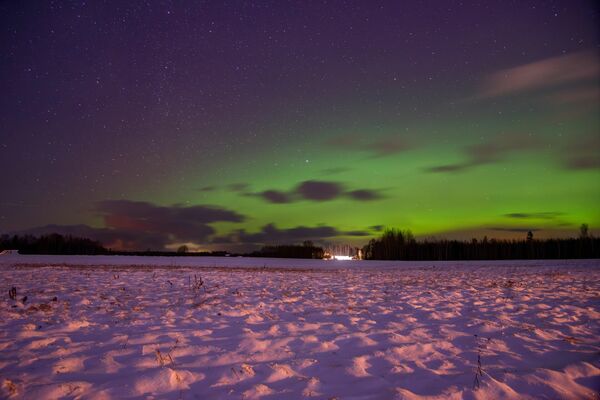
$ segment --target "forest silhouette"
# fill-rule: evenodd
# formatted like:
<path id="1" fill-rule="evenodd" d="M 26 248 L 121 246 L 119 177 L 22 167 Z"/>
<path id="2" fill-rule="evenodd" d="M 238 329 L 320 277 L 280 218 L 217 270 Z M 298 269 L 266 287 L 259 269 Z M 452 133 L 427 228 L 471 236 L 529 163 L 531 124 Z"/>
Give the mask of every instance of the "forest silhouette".
<path id="1" fill-rule="evenodd" d="M 474 239 L 470 241 L 448 240 L 416 240 L 410 230 L 387 229 L 377 238 L 371 239 L 361 250 L 363 258 L 369 260 L 405 260 L 410 261 L 483 260 L 538 259 L 567 259 L 600 258 L 600 239 L 589 234 L 588 225 L 582 224 L 579 235 L 575 238 L 535 239 L 532 231 L 528 232 L 525 239 L 521 240 Z M 218 256 L 239 255 L 256 257 L 322 259 L 326 253 L 323 247 L 316 245 L 311 241 L 305 241 L 301 244 L 268 245 L 250 253 L 232 254 L 226 251 L 190 252 L 187 248 L 176 251 L 118 251 L 105 248 L 100 242 L 86 238 L 58 235 L 54 233 L 37 237 L 30 235 L 0 235 L 0 250 L 18 250 L 20 254 L 77 255 L 133 255 L 156 256 Z"/>

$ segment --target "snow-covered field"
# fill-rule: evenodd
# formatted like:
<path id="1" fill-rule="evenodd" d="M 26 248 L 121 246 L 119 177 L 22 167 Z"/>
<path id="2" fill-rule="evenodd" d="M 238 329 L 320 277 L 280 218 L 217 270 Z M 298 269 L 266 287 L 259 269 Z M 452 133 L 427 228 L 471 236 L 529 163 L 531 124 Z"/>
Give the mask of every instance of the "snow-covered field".
<path id="1" fill-rule="evenodd" d="M 404 262 L 336 262 L 226 258 L 50 257 L 0 256 L 0 398 L 59 398 L 290 399 L 310 397 L 322 399 L 385 399 L 450 398 L 502 399 L 506 398 L 597 399 L 600 386 L 600 261 Z M 8 290 L 17 287 L 16 301 L 9 298 Z"/>

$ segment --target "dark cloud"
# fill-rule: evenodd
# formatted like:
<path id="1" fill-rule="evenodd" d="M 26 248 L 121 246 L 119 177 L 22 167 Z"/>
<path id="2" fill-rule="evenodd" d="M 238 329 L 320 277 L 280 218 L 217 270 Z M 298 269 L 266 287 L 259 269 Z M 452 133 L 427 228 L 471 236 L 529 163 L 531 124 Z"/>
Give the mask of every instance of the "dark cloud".
<path id="1" fill-rule="evenodd" d="M 105 247 L 128 250 L 164 250 L 167 244 L 185 242 L 206 243 L 215 232 L 214 228 L 210 224 L 216 222 L 243 222 L 246 218 L 237 212 L 217 207 L 204 205 L 188 206 L 179 205 L 167 206 L 160 206 L 146 202 L 123 200 L 106 200 L 95 204 L 94 211 L 101 216 L 104 222 L 104 227 L 96 228 L 85 225 L 50 225 L 21 232 L 36 235 L 52 233 L 85 237 L 100 241 Z"/>
<path id="2" fill-rule="evenodd" d="M 359 237 L 363 237 L 372 235 L 367 231 L 357 230 L 345 231 L 341 231 L 333 226 L 321 225 L 314 227 L 299 226 L 293 228 L 283 229 L 277 228 L 276 223 L 270 223 L 265 225 L 257 232 L 249 232 L 244 229 L 239 229 L 227 235 L 214 237 L 211 242 L 214 244 L 224 244 L 236 246 L 241 246 L 246 249 L 255 249 L 265 245 L 280 244 L 289 244 L 300 243 L 306 240 L 311 240 L 318 244 L 324 245 L 332 238 L 344 236 Z"/>
<path id="3" fill-rule="evenodd" d="M 367 201 L 378 200 L 382 198 L 382 196 L 378 191 L 363 189 L 359 189 L 357 190 L 353 190 L 346 193 L 349 197 L 355 200 L 362 201 Z"/>
<path id="4" fill-rule="evenodd" d="M 510 218 L 519 219 L 545 219 L 547 220 L 554 219 L 563 215 L 565 213 L 557 212 L 539 212 L 535 213 L 513 213 L 505 214 L 503 215 Z"/>
<path id="5" fill-rule="evenodd" d="M 339 197 L 343 194 L 343 186 L 338 182 L 316 181 L 312 180 L 300 183 L 294 191 L 303 199 L 317 201 L 323 201 L 332 200 Z"/>
<path id="6" fill-rule="evenodd" d="M 300 183 L 292 190 L 288 192 L 271 189 L 249 195 L 260 197 L 270 203 L 279 204 L 283 204 L 297 201 L 306 200 L 319 202 L 335 200 L 343 197 L 347 197 L 357 201 L 369 201 L 378 200 L 383 197 L 378 190 L 362 189 L 346 190 L 344 184 L 339 182 L 327 181 L 309 180 Z"/>
<path id="7" fill-rule="evenodd" d="M 54 233 L 89 238 L 101 242 L 105 247 L 117 250 L 164 250 L 177 243 L 193 243 L 211 246 L 222 245 L 242 251 L 252 250 L 263 245 L 299 243 L 305 240 L 310 240 L 320 243 L 337 236 L 369 236 L 368 232 L 358 230 L 354 231 L 341 231 L 332 226 L 321 225 L 315 227 L 299 226 L 281 230 L 273 223 L 266 224 L 257 232 L 248 232 L 244 229 L 234 230 L 231 234 L 218 235 L 208 223 L 221 221 L 238 222 L 245 220 L 243 216 L 231 211 L 208 206 L 195 206 L 185 207 L 178 205 L 166 207 L 144 202 L 137 202 L 122 200 L 111 200 L 98 203 L 96 211 L 105 218 L 105 227 L 93 227 L 86 225 L 50 225 L 12 233 L 38 235 Z"/>
<path id="8" fill-rule="evenodd" d="M 214 185 L 206 186 L 197 189 L 202 192 L 209 192 L 219 190 L 225 190 L 233 192 L 247 192 L 251 186 L 247 183 L 234 183 L 221 186 Z"/>
<path id="9" fill-rule="evenodd" d="M 233 235 L 235 241 L 248 244 L 261 244 L 284 243 L 296 243 L 305 240 L 317 240 L 334 237 L 341 234 L 336 228 L 329 226 L 306 227 L 302 226 L 286 229 L 278 229 L 273 222 L 262 227 L 260 231 L 256 233 L 249 233 L 242 229 L 237 231 Z"/>
<path id="10" fill-rule="evenodd" d="M 332 226 L 324 225 L 319 225 L 314 227 L 300 226 L 284 229 L 278 228 L 275 223 L 270 223 L 265 225 L 257 232 L 249 232 L 244 229 L 238 229 L 229 234 L 220 236 L 216 236 L 212 239 L 211 244 L 216 246 L 225 245 L 229 249 L 234 249 L 241 252 L 256 250 L 266 245 L 289 244 L 298 244 L 304 241 L 309 240 L 320 246 L 324 246 L 330 244 L 332 239 L 338 237 L 363 237 L 372 235 L 368 232 L 359 230 L 342 231 Z"/>
<path id="11" fill-rule="evenodd" d="M 343 232 L 343 235 L 348 236 L 354 236 L 358 237 L 369 236 L 372 234 L 366 231 L 355 230 L 353 231 L 349 231 Z"/>
<path id="12" fill-rule="evenodd" d="M 541 144 L 537 137 L 526 133 L 510 133 L 495 136 L 495 137 L 487 141 L 473 145 L 466 146 L 463 150 L 465 160 L 459 163 L 434 166 L 426 168 L 426 171 L 436 173 L 451 173 L 460 172 L 480 166 L 499 162 L 503 160 L 512 153 L 527 151 L 540 147 Z"/>
<path id="13" fill-rule="evenodd" d="M 266 190 L 257 194 L 262 197 L 269 202 L 278 204 L 289 203 L 292 201 L 290 194 L 281 191 L 273 190 Z"/>
<path id="14" fill-rule="evenodd" d="M 244 216 L 233 211 L 211 206 L 200 205 L 187 207 L 179 205 L 169 206 L 159 206 L 146 202 L 123 200 L 108 200 L 99 202 L 95 205 L 95 211 L 103 218 L 106 228 L 139 232 L 146 234 L 162 235 L 168 237 L 173 242 L 190 242 L 203 243 L 216 231 L 208 224 L 216 222 L 244 222 Z"/>
<path id="15" fill-rule="evenodd" d="M 438 173 L 444 173 L 459 172 L 469 168 L 469 164 L 450 164 L 446 165 L 441 165 L 427 168 L 426 170 L 427 172 Z"/>
<path id="16" fill-rule="evenodd" d="M 236 212 L 213 206 L 200 205 L 190 206 L 177 205 L 171 206 L 159 206 L 148 202 L 124 200 L 106 200 L 95 203 L 95 211 L 104 216 L 126 216 L 129 218 L 137 219 L 141 224 L 156 223 L 160 224 L 181 223 L 200 224 L 220 221 L 237 222 L 241 222 L 245 220 L 244 216 Z"/>

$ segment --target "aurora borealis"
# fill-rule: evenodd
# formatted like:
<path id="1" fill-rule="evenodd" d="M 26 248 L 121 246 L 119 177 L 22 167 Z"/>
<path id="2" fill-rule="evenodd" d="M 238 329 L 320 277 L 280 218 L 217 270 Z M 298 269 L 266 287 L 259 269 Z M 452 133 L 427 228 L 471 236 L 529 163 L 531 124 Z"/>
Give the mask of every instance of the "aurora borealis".
<path id="1" fill-rule="evenodd" d="M 531 229 L 536 237 L 576 236 L 579 225 L 587 222 L 595 235 L 600 224 L 600 106 L 599 9 L 592 1 L 440 2 L 292 2 L 144 2 L 94 1 L 86 2 L 4 2 L 0 4 L 2 58 L 0 62 L 0 166 L 3 178 L 0 202 L 0 233 L 64 233 L 90 237 L 118 249 L 172 249 L 185 242 L 195 250 L 248 250 L 265 244 L 302 242 L 363 244 L 387 226 L 413 230 L 416 236 L 469 239 L 473 237 L 522 238 Z"/>

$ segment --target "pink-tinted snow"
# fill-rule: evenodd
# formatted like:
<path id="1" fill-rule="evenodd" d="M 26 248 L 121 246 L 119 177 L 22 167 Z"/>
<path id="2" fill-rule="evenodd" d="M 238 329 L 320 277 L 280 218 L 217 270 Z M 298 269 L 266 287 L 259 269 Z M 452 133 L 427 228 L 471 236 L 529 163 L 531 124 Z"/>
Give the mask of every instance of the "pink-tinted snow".
<path id="1" fill-rule="evenodd" d="M 297 398 L 342 399 L 502 399 L 506 398 L 595 399 L 600 385 L 600 261 L 421 262 L 334 262 L 224 258 L 38 257 L 13 256 L 0 258 L 0 381 L 2 398 L 74 398 L 293 399 Z M 17 287 L 17 301 L 8 298 L 11 286 Z"/>

